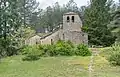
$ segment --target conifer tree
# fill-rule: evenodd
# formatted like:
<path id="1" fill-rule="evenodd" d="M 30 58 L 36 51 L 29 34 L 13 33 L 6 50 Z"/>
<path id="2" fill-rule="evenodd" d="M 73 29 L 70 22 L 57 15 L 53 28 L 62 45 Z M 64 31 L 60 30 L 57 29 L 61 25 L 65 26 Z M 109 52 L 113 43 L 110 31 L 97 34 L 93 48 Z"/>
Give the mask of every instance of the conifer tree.
<path id="1" fill-rule="evenodd" d="M 115 38 L 107 27 L 108 23 L 109 24 L 111 20 L 110 12 L 109 14 L 111 3 L 112 5 L 112 1 L 104 0 L 91 0 L 91 3 L 88 7 L 85 12 L 85 22 L 84 22 L 86 27 L 87 27 L 86 31 L 88 32 L 89 38 L 89 43 L 90 45 L 94 45 L 99 46 L 99 45 L 104 46 L 109 46 L 115 42 Z"/>

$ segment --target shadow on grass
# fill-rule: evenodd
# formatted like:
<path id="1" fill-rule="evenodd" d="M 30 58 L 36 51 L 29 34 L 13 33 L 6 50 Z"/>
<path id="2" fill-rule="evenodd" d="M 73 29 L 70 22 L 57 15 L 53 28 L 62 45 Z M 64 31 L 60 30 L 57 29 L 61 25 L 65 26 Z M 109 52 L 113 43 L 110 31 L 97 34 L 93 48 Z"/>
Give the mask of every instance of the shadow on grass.
<path id="1" fill-rule="evenodd" d="M 40 59 L 40 57 L 38 56 L 33 55 L 29 55 L 22 58 L 23 61 L 36 61 Z"/>

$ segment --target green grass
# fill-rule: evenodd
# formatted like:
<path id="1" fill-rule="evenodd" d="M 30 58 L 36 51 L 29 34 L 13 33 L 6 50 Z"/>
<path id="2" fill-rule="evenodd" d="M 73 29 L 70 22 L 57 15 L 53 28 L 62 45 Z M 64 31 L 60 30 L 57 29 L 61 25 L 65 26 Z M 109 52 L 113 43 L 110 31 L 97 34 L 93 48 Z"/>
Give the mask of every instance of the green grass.
<path id="1" fill-rule="evenodd" d="M 36 61 L 29 62 L 27 61 L 24 62 L 21 60 L 22 56 L 12 56 L 14 57 L 10 57 L 3 59 L 2 60 L 0 64 L 0 77 L 81 77 L 79 76 L 84 77 L 88 77 L 88 73 L 87 68 L 89 61 L 89 57 L 84 57 L 86 58 L 80 57 L 53 57 L 41 58 L 40 60 Z"/>
<path id="2" fill-rule="evenodd" d="M 25 56 L 14 56 L 6 58 L 5 58 L 0 61 L 0 77 L 89 77 L 88 67 L 90 62 L 90 56 L 86 57 L 78 57 L 74 56 L 68 57 L 43 57 L 39 60 L 35 61 L 22 61 L 22 58 Z M 116 67 L 109 65 L 109 63 L 106 59 L 105 57 L 100 55 L 101 56 L 98 56 L 94 57 L 94 68 L 93 66 L 94 71 L 92 73 L 92 77 L 120 77 L 120 67 L 116 66 Z M 107 54 L 104 52 L 102 52 L 102 55 Z"/>
<path id="3" fill-rule="evenodd" d="M 112 49 L 111 47 L 107 47 L 105 48 L 101 48 L 100 51 L 102 51 L 98 54 L 101 54 L 99 55 L 106 58 L 111 55 L 110 54 L 110 53 Z"/>
<path id="4" fill-rule="evenodd" d="M 115 67 L 109 64 L 109 63 L 106 59 L 105 57 L 97 56 L 94 58 L 94 68 L 93 77 L 120 77 L 120 67 L 118 66 Z"/>

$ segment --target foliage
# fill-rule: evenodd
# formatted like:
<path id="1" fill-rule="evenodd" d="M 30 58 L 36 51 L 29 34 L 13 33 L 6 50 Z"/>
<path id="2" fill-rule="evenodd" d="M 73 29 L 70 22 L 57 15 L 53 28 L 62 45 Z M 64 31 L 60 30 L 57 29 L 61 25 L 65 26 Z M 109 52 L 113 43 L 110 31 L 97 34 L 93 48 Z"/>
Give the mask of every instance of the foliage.
<path id="1" fill-rule="evenodd" d="M 91 56 L 92 54 L 86 45 L 82 44 L 78 44 L 80 45 L 77 45 L 77 50 L 76 48 L 75 54 L 79 56 Z"/>
<path id="2" fill-rule="evenodd" d="M 19 50 L 19 47 L 16 45 L 18 45 L 15 39 L 8 38 L 7 37 L 5 41 L 2 37 L 0 40 L 0 57 L 10 56 L 15 55 L 17 55 Z"/>
<path id="3" fill-rule="evenodd" d="M 20 25 L 20 19 L 21 19 L 18 12 L 15 11 L 18 11 L 17 6 L 17 4 L 15 4 L 19 1 L 17 0 L 12 1 L 10 0 L 4 0 L 3 2 L 2 0 L 0 4 L 4 4 L 1 6 L 0 7 L 0 37 L 4 37 L 6 40 L 7 36 L 11 36 L 14 32 L 16 29 L 17 31 L 17 29 Z"/>
<path id="4" fill-rule="evenodd" d="M 120 6 L 119 8 L 120 5 L 119 5 L 116 10 L 113 11 L 111 15 L 112 15 L 113 18 L 108 26 L 111 30 L 113 34 L 117 37 L 117 40 L 115 41 L 120 42 L 120 21 L 119 23 L 120 15 Z"/>
<path id="5" fill-rule="evenodd" d="M 21 44 L 21 46 L 24 45 L 25 40 L 29 38 L 30 38 L 30 37 L 35 35 L 36 31 L 30 27 L 26 27 L 22 26 L 18 28 L 18 29 L 13 36 L 15 36 L 13 37 L 19 40 L 19 44 Z"/>
<path id="6" fill-rule="evenodd" d="M 55 49 L 56 48 L 55 45 L 43 45 L 41 49 L 41 44 L 39 49 L 43 51 L 43 54 L 40 56 L 56 56 L 57 55 L 57 51 L 56 53 Z"/>
<path id="7" fill-rule="evenodd" d="M 91 44 L 98 45 L 109 46 L 114 43 L 115 39 L 115 38 L 107 27 L 108 23 L 110 23 L 111 19 L 110 12 L 111 12 L 110 7 L 112 5 L 112 1 L 110 0 L 100 0 L 102 1 L 93 0 L 91 1 L 91 5 L 87 6 L 78 7 L 74 0 L 70 0 L 67 4 L 65 4 L 62 6 L 61 7 L 57 1 L 53 6 L 50 6 L 45 9 L 45 10 L 38 8 L 39 4 L 36 0 L 13 0 L 15 1 L 7 0 L 2 0 L 0 3 L 0 38 L 1 42 L 0 45 L 1 49 L 0 54 L 3 55 L 8 55 L 10 56 L 18 53 L 18 51 L 24 44 L 24 40 L 30 36 L 35 34 L 35 31 L 32 29 L 35 29 L 41 31 L 47 28 L 48 31 L 53 31 L 62 21 L 62 17 L 64 13 L 69 12 L 76 12 L 82 19 L 85 26 L 84 25 L 83 29 L 88 32 L 89 36 L 89 43 Z M 45 50 L 47 56 L 47 54 L 51 56 L 56 55 L 72 55 L 75 50 L 77 49 L 75 45 L 73 45 L 69 42 L 64 42 L 62 43 L 58 43 L 58 44 L 42 46 L 43 47 L 43 51 Z M 116 19 L 119 19 L 119 10 L 118 10 L 113 17 L 114 21 Z M 32 26 L 31 28 L 25 27 L 27 26 Z M 115 7 L 111 10 L 114 11 Z M 61 51 L 60 52 L 60 53 L 57 52 Z M 24 27 L 23 25 L 24 23 Z"/>
<path id="8" fill-rule="evenodd" d="M 111 4 L 112 6 L 112 1 L 110 0 L 109 1 L 105 0 L 99 0 L 101 1 L 95 0 L 91 0 L 91 4 L 89 5 L 85 11 L 84 18 L 85 16 L 84 21 L 84 25 L 87 27 L 84 27 L 89 36 L 89 43 L 90 45 L 94 45 L 99 46 L 99 45 L 104 46 L 108 46 L 112 45 L 115 41 L 116 38 L 112 35 L 111 31 L 107 28 L 107 26 L 110 22 L 111 18 L 112 19 L 109 12 L 110 10 Z"/>
<path id="9" fill-rule="evenodd" d="M 0 39 L 0 58 L 6 55 L 6 51 L 4 47 L 5 47 L 4 42 L 4 40 L 2 39 Z"/>
<path id="10" fill-rule="evenodd" d="M 42 46 L 41 44 L 39 49 L 43 51 L 44 51 L 44 56 L 60 56 L 58 55 L 63 56 L 67 56 L 74 55 L 74 51 L 71 51 L 74 49 L 74 45 L 70 42 L 59 41 L 55 44 L 51 45 L 44 45 Z"/>
<path id="11" fill-rule="evenodd" d="M 39 59 L 41 54 L 42 54 L 41 50 L 38 50 L 38 46 L 34 45 L 36 46 L 27 46 L 22 49 L 22 54 L 26 54 L 26 55 L 23 59 L 23 61 L 31 61 L 38 60 Z"/>
<path id="12" fill-rule="evenodd" d="M 116 45 L 114 46 L 113 46 L 108 60 L 109 60 L 110 63 L 114 65 L 119 65 L 120 67 L 120 45 Z"/>
<path id="13" fill-rule="evenodd" d="M 35 58 L 38 57 L 36 58 L 43 56 L 43 57 L 48 56 L 46 57 L 51 56 L 71 56 L 75 55 L 80 56 L 91 56 L 91 53 L 86 45 L 81 44 L 76 46 L 77 45 L 75 45 L 69 41 L 65 42 L 66 41 L 58 41 L 57 43 L 50 45 L 38 45 L 30 46 L 26 46 L 21 50 L 23 55 L 26 55 L 25 59 L 30 59 L 28 60 L 33 59 L 34 59 L 35 56 Z"/>
<path id="14" fill-rule="evenodd" d="M 15 35 L 16 30 L 21 26 L 21 16 L 20 18 L 18 11 L 19 11 L 18 9 L 18 5 L 17 7 L 18 0 L 10 1 L 12 0 L 2 0 L 0 3 L 0 46 L 1 50 L 0 53 L 2 57 L 5 56 L 11 56 L 17 54 L 18 52 L 17 53 L 19 46 L 18 48 L 17 38 L 14 38 L 13 35 Z"/>
<path id="15" fill-rule="evenodd" d="M 74 53 L 74 51 L 71 50 L 73 49 L 72 46 L 73 46 L 72 43 L 69 42 L 59 41 L 55 44 L 56 48 L 57 49 L 55 49 L 58 55 L 67 56 L 74 55 L 73 51 Z"/>
<path id="16" fill-rule="evenodd" d="M 34 26 L 35 25 L 35 21 L 37 21 L 36 15 L 37 11 L 34 10 L 38 10 L 37 9 L 39 5 L 39 3 L 35 0 L 18 0 L 18 2 L 16 3 L 18 6 L 18 11 L 21 17 L 21 24 L 25 26 L 29 25 L 33 25 Z M 38 14 L 37 13 L 37 15 L 38 15 Z"/>
<path id="17" fill-rule="evenodd" d="M 44 29 L 48 28 L 46 29 L 51 32 L 52 30 L 53 32 L 53 29 L 58 27 L 63 21 L 62 22 L 63 15 L 64 13 L 71 12 L 76 12 L 82 19 L 83 17 L 81 16 L 84 16 L 80 13 L 83 13 L 84 9 L 84 7 L 80 8 L 77 6 L 77 2 L 76 4 L 74 0 L 69 0 L 68 3 L 67 3 L 62 6 L 59 6 L 61 5 L 57 2 L 52 6 L 48 6 L 46 9 L 41 11 L 39 17 L 39 25 L 35 26 L 35 29 L 42 29 L 40 28 Z"/>

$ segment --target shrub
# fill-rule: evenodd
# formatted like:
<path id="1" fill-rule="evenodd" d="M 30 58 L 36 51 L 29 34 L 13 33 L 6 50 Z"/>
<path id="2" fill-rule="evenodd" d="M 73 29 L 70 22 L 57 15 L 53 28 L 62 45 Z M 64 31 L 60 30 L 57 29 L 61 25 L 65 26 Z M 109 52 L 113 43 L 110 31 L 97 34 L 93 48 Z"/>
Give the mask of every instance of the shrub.
<path id="1" fill-rule="evenodd" d="M 5 38 L 7 39 L 1 38 L 0 39 L 0 58 L 8 56 L 17 55 L 18 53 L 19 48 L 18 44 L 16 40 L 10 37 Z"/>
<path id="2" fill-rule="evenodd" d="M 79 44 L 79 46 L 78 44 L 75 52 L 76 55 L 81 56 L 91 56 L 92 53 L 90 52 L 87 46 L 83 44 Z"/>
<path id="3" fill-rule="evenodd" d="M 22 52 L 24 53 L 22 54 L 26 54 L 24 58 L 23 57 L 24 62 L 25 60 L 29 61 L 38 60 L 40 57 L 42 53 L 42 51 L 38 49 L 38 46 L 36 45 L 34 46 L 28 46 L 24 48 L 23 48 Z"/>
<path id="4" fill-rule="evenodd" d="M 56 56 L 58 54 L 56 52 L 55 49 L 56 48 L 55 45 L 43 45 L 43 46 L 40 46 L 40 48 L 39 49 L 43 51 L 43 53 L 42 56 Z M 42 48 L 41 48 L 42 47 Z"/>
<path id="5" fill-rule="evenodd" d="M 67 56 L 72 55 L 72 51 L 71 51 L 73 46 L 75 46 L 73 44 L 67 41 L 68 42 L 66 42 L 59 40 L 56 44 L 50 45 L 41 45 L 39 46 L 39 50 L 41 50 L 45 52 L 41 55 L 44 56 L 59 56 L 57 55 Z"/>
<path id="6" fill-rule="evenodd" d="M 70 42 L 59 41 L 55 44 L 56 48 L 57 49 L 55 49 L 58 55 L 67 56 L 73 55 L 72 48 L 73 50 L 73 44 Z"/>
<path id="7" fill-rule="evenodd" d="M 82 44 L 78 45 L 75 45 L 69 41 L 65 41 L 67 42 L 59 40 L 57 43 L 50 45 L 39 45 L 31 46 L 27 46 L 22 49 L 22 54 L 25 54 L 26 56 L 27 57 L 23 59 L 29 60 L 33 59 L 32 60 L 39 58 L 41 56 L 60 56 L 58 55 L 63 56 L 71 56 L 75 55 L 82 56 L 90 56 L 91 54 L 91 53 L 88 49 L 88 47 Z"/>
<path id="8" fill-rule="evenodd" d="M 111 64 L 115 65 L 119 65 L 120 67 L 120 46 L 118 45 L 114 46 L 113 45 L 109 58 L 108 59 Z"/>
<path id="9" fill-rule="evenodd" d="M 68 40 L 66 43 L 69 44 L 73 49 L 75 46 L 72 42 Z"/>

